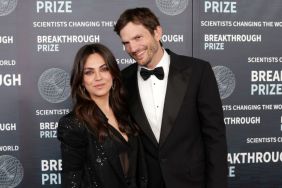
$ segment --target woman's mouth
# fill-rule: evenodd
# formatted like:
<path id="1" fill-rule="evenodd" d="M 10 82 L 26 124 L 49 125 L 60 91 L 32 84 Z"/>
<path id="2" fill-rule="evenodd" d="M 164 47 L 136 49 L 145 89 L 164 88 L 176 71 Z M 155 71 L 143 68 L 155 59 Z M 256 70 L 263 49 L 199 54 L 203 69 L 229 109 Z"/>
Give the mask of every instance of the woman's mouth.
<path id="1" fill-rule="evenodd" d="M 94 87 L 99 89 L 103 87 L 105 85 L 103 84 L 97 84 L 95 85 L 94 86 Z"/>

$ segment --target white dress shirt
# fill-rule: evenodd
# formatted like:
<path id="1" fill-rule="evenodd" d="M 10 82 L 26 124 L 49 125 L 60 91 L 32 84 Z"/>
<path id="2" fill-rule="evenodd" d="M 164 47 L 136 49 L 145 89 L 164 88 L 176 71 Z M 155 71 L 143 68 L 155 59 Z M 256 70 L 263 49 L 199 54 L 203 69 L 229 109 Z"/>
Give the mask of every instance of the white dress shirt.
<path id="1" fill-rule="evenodd" d="M 138 66 L 137 77 L 138 81 L 138 85 L 141 101 L 146 115 L 153 132 L 155 136 L 157 141 L 159 141 L 161 129 L 162 119 L 163 114 L 164 102 L 166 94 L 167 82 L 168 78 L 170 61 L 170 57 L 166 51 L 164 49 L 164 54 L 160 61 L 157 65 L 156 67 L 163 67 L 164 73 L 164 78 L 163 80 L 159 80 L 155 75 L 151 75 L 148 79 L 144 81 L 142 77 L 140 76 L 140 72 L 141 68 L 149 69 L 147 68 L 142 66 Z"/>

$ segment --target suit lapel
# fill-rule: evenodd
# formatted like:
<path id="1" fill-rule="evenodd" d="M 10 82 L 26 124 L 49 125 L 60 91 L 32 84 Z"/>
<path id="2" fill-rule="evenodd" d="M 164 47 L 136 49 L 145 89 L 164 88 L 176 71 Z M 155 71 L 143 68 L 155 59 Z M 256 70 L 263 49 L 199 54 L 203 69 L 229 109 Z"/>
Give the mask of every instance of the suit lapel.
<path id="1" fill-rule="evenodd" d="M 142 104 L 138 87 L 137 76 L 137 64 L 129 74 L 131 74 L 129 78 L 126 79 L 126 83 L 129 95 L 128 98 L 129 101 L 128 102 L 130 109 L 130 113 L 131 111 L 132 115 L 136 122 L 142 130 L 156 147 L 158 147 L 158 143 L 151 128 L 147 118 Z"/>
<path id="2" fill-rule="evenodd" d="M 180 58 L 171 52 L 169 50 L 168 52 L 170 55 L 171 60 L 168 79 L 167 88 L 165 99 L 163 114 L 161 130 L 160 141 L 159 140 L 160 147 L 163 145 L 173 126 L 185 95 L 188 85 L 190 77 L 191 72 L 191 68 L 187 68 L 187 63 L 186 61 L 186 66 L 181 66 L 180 61 L 181 63 L 181 58 Z"/>

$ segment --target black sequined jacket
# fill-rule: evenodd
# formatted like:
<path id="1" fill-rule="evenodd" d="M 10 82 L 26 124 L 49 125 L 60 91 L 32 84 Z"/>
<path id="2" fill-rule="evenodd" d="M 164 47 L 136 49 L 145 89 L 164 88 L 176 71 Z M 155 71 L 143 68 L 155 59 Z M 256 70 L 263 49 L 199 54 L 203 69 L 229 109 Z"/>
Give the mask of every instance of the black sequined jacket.
<path id="1" fill-rule="evenodd" d="M 89 132 L 84 123 L 75 118 L 73 111 L 60 119 L 57 131 L 58 133 L 58 138 L 61 142 L 62 166 L 62 187 L 67 188 L 131 188 L 123 174 L 122 168 L 119 157 L 115 151 L 113 140 L 108 138 L 101 144 L 94 135 Z M 143 150 L 139 137 L 135 137 L 138 141 L 138 151 L 136 169 L 136 183 L 138 185 L 133 187 L 147 188 L 147 173 Z"/>

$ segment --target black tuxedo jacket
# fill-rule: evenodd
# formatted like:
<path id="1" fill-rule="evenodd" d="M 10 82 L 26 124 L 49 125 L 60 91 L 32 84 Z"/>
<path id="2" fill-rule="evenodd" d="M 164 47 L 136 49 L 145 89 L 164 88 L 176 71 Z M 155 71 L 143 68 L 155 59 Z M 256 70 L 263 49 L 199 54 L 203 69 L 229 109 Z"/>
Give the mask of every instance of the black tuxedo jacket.
<path id="1" fill-rule="evenodd" d="M 76 118 L 73 112 L 72 112 L 60 118 L 58 129 L 58 138 L 61 142 L 62 164 L 62 187 L 67 188 L 133 188 L 127 185 L 127 182 L 124 176 L 116 146 L 111 138 L 107 137 L 103 143 L 99 143 L 96 137 L 88 131 L 85 124 Z M 147 188 L 147 171 L 144 156 L 143 148 L 141 144 L 141 140 L 137 136 L 131 139 L 137 139 L 138 144 L 136 174 L 136 181 L 138 188 Z M 107 123 L 106 118 L 104 123 Z"/>
<path id="2" fill-rule="evenodd" d="M 204 61 L 190 57 L 178 55 L 168 50 L 170 57 L 170 63 L 167 88 L 164 105 L 160 139 L 158 143 L 153 133 L 145 114 L 141 101 L 138 89 L 137 76 L 137 64 L 133 64 L 123 70 L 124 83 L 128 93 L 128 104 L 133 117 L 143 132 L 141 139 L 144 145 L 148 169 L 148 182 L 149 188 L 161 188 L 164 183 L 166 188 L 227 188 L 227 150 L 225 130 L 225 125 L 223 119 L 223 115 L 222 106 L 215 77 L 210 64 Z"/>

